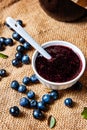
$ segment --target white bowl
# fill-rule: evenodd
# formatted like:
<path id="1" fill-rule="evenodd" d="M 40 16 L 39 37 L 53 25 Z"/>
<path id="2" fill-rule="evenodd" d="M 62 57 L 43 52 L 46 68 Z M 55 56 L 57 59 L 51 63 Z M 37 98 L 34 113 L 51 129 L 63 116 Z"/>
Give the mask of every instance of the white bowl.
<path id="1" fill-rule="evenodd" d="M 80 58 L 82 62 L 82 68 L 80 72 L 77 76 L 78 77 L 76 77 L 73 79 L 69 81 L 65 82 L 58 83 L 49 81 L 45 79 L 40 75 L 38 73 L 36 69 L 35 64 L 36 58 L 38 54 L 38 51 L 35 51 L 32 58 L 32 64 L 33 70 L 40 82 L 46 86 L 52 89 L 56 90 L 60 90 L 68 88 L 75 84 L 77 82 L 84 72 L 86 65 L 85 57 L 84 56 L 81 50 L 77 47 L 71 43 L 64 41 L 50 41 L 45 43 L 41 46 L 44 48 L 48 47 L 49 46 L 56 45 L 60 45 L 68 47 L 72 49 Z"/>

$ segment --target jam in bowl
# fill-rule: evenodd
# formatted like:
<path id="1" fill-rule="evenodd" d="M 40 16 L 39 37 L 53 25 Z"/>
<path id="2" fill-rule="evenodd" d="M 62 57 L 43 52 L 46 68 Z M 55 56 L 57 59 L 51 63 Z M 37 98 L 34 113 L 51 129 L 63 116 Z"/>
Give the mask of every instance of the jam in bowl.
<path id="1" fill-rule="evenodd" d="M 77 82 L 82 75 L 85 69 L 86 61 L 85 63 L 85 58 L 83 54 L 80 49 L 71 43 L 64 41 L 50 41 L 45 43 L 41 46 L 52 56 L 52 59 L 48 60 L 44 58 L 41 54 L 36 51 L 34 53 L 32 59 L 32 65 L 34 72 L 35 73 L 37 77 L 40 81 L 42 83 L 46 86 L 52 89 L 61 90 L 61 89 L 65 89 L 69 87 L 70 87 Z"/>

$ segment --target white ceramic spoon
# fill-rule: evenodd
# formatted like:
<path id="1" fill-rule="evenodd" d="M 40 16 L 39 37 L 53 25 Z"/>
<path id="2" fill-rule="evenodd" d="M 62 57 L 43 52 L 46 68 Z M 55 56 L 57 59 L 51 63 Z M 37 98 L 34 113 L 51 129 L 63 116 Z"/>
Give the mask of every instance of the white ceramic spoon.
<path id="1" fill-rule="evenodd" d="M 46 53 L 48 52 L 44 50 L 32 37 L 19 25 L 13 18 L 9 17 L 6 18 L 6 23 L 14 30 L 22 37 L 28 42 L 32 45 L 30 46 L 33 46 L 41 55 L 42 53 L 42 57 L 43 55 L 46 59 L 50 60 L 51 58 L 50 54 L 48 53 Z"/>

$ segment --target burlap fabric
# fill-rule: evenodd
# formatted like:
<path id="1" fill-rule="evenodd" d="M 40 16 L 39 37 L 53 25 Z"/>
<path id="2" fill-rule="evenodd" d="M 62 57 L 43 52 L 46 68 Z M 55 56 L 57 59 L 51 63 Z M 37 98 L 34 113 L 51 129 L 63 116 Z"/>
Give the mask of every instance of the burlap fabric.
<path id="1" fill-rule="evenodd" d="M 47 123 L 48 122 L 48 118 L 51 114 L 52 115 L 56 118 L 56 126 L 52 129 L 57 130 L 87 130 L 87 120 L 83 119 L 81 116 L 81 111 L 82 113 L 84 107 L 87 107 L 87 68 L 84 74 L 80 80 L 82 82 L 83 86 L 83 87 L 82 91 L 71 90 L 67 90 L 59 91 L 60 96 L 59 100 L 55 101 L 52 105 L 51 104 L 49 110 L 45 113 L 46 117 L 46 119 L 42 121 L 39 121 L 33 118 L 32 114 L 33 110 L 24 108 L 19 105 L 19 101 L 21 97 L 26 96 L 25 94 L 17 93 L 19 92 L 13 90 L 10 88 L 10 84 L 12 80 L 16 80 L 21 84 L 24 76 L 30 76 L 35 72 L 33 72 L 31 64 L 29 65 L 24 65 L 21 67 L 17 68 L 13 67 L 11 62 L 14 57 L 16 52 L 16 48 L 19 43 L 15 41 L 14 42 L 14 46 L 10 47 L 8 45 L 3 53 L 8 55 L 10 57 L 7 59 L 1 59 L 0 57 L 0 69 L 3 68 L 7 70 L 8 74 L 8 76 L 0 80 L 0 130 L 50 130 Z M 81 49 L 87 59 L 87 19 L 85 19 L 79 22 L 75 23 L 70 23 L 60 22 L 52 18 L 45 13 L 41 7 L 38 0 L 0 0 L 0 36 L 7 37 L 11 37 L 12 35 L 12 31 L 11 31 L 5 26 L 4 25 L 5 20 L 7 16 L 10 16 L 16 19 L 20 19 L 24 21 L 25 27 L 25 28 L 34 39 L 40 44 L 41 44 L 50 40 L 63 40 L 71 42 L 75 45 L 79 47 Z M 49 91 L 46 87 L 39 83 L 27 86 L 27 89 L 35 91 L 37 100 L 41 100 L 42 95 L 48 92 Z M 17 118 L 12 117 L 9 113 L 9 107 L 16 105 L 20 108 L 22 114 Z M 68 97 L 72 98 L 75 103 L 74 107 L 72 108 L 67 108 L 64 104 L 64 99 L 66 98 Z M 34 48 L 27 53 L 30 57 L 32 60 L 32 54 L 33 56 Z"/>

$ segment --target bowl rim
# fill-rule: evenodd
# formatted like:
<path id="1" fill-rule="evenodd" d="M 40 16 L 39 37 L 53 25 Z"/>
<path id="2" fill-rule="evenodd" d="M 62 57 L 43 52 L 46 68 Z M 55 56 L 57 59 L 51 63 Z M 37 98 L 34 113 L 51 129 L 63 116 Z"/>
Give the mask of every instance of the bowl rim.
<path id="1" fill-rule="evenodd" d="M 84 55 L 80 49 L 75 45 L 72 43 L 66 41 L 58 40 L 52 40 L 54 41 L 49 41 L 42 44 L 41 46 L 44 48 L 49 47 L 47 46 L 52 46 L 54 42 L 55 43 L 58 44 L 58 42 L 60 46 L 61 45 L 66 46 L 72 49 L 77 55 L 78 53 L 82 62 L 82 68 L 78 75 L 73 79 L 65 82 L 53 82 L 45 79 L 41 76 L 39 75 L 35 67 L 35 61 L 37 56 L 39 52 L 36 50 L 35 51 L 33 54 L 32 59 L 32 66 L 33 70 L 35 73 L 37 77 L 38 77 L 43 81 L 49 84 L 56 85 L 60 85 L 61 86 L 69 84 L 76 81 L 77 80 L 81 77 L 84 72 L 86 65 L 86 61 Z M 76 52 L 76 51 L 73 49 L 76 48 L 76 50 L 78 50 L 77 54 Z M 70 47 L 71 46 L 73 47 Z"/>

